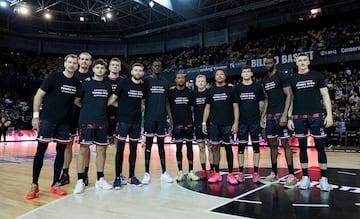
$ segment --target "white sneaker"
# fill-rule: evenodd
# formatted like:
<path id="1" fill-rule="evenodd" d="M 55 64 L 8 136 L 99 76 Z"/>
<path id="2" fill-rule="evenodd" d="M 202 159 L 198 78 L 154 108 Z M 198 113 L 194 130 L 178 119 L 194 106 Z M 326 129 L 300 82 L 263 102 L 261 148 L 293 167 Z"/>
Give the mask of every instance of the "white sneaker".
<path id="1" fill-rule="evenodd" d="M 311 179 L 307 176 L 303 176 L 300 182 L 299 187 L 301 189 L 305 190 L 310 188 L 310 183 L 311 185 L 310 180 Z"/>
<path id="2" fill-rule="evenodd" d="M 105 177 L 101 177 L 100 179 L 96 181 L 95 186 L 96 189 L 102 189 L 109 190 L 113 188 L 113 186 L 107 182 L 104 178 Z"/>
<path id="3" fill-rule="evenodd" d="M 148 185 L 150 182 L 150 178 L 151 180 L 150 174 L 146 172 L 144 175 L 144 176 L 141 182 L 142 182 L 143 185 Z"/>
<path id="4" fill-rule="evenodd" d="M 175 181 L 167 174 L 166 170 L 163 174 L 162 173 L 160 178 L 162 182 L 163 181 L 168 183 L 172 183 Z"/>
<path id="5" fill-rule="evenodd" d="M 84 192 L 85 186 L 85 182 L 84 184 L 83 179 L 81 179 L 77 180 L 77 182 L 75 188 L 73 192 L 75 194 L 79 194 Z"/>
<path id="6" fill-rule="evenodd" d="M 326 177 L 321 177 L 320 182 L 320 190 L 323 191 L 327 191 L 327 192 L 331 190 L 332 188 L 332 187 L 328 182 L 328 178 Z"/>

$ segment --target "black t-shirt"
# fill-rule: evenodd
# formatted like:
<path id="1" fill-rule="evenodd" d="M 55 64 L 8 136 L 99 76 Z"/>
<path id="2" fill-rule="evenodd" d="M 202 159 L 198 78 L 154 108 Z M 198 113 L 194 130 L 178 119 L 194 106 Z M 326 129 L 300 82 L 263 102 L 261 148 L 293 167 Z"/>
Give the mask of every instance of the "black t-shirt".
<path id="1" fill-rule="evenodd" d="M 81 82 L 82 82 L 86 79 L 89 78 L 89 79 L 93 77 L 93 72 L 91 71 L 87 71 L 89 72 L 83 73 L 79 72 L 78 68 L 75 72 L 74 76 L 75 78 L 76 79 Z"/>
<path id="2" fill-rule="evenodd" d="M 175 126 L 178 125 L 184 125 L 193 124 L 192 113 L 191 107 L 194 106 L 195 97 L 193 91 L 186 87 L 184 90 L 179 90 L 176 88 L 170 89 L 169 93 L 168 98 L 170 105 L 173 122 Z"/>
<path id="3" fill-rule="evenodd" d="M 92 79 L 88 81 L 88 80 L 83 81 L 79 88 L 77 95 L 77 97 L 81 98 L 81 107 L 79 121 L 80 124 L 87 124 L 102 125 L 107 124 L 108 119 L 107 118 L 107 102 L 109 97 L 111 93 L 111 85 L 104 81 L 97 81 Z"/>
<path id="4" fill-rule="evenodd" d="M 46 93 L 43 99 L 41 112 L 40 115 L 40 119 L 48 121 L 55 123 L 66 122 L 70 122 L 72 117 L 73 110 L 74 100 L 77 90 L 78 85 L 78 81 L 74 77 L 68 78 L 61 72 L 57 72 L 49 75 L 47 79 L 44 80 L 40 87 Z"/>
<path id="5" fill-rule="evenodd" d="M 263 85 L 264 89 L 267 94 L 268 98 L 268 103 L 267 112 L 268 114 L 283 113 L 285 105 L 286 96 L 284 92 L 283 93 L 283 88 L 288 87 L 290 87 L 290 81 L 289 76 L 285 74 L 280 72 L 276 72 L 273 76 L 270 77 L 266 76 L 263 81 Z"/>
<path id="6" fill-rule="evenodd" d="M 305 74 L 294 74 L 291 78 L 291 84 L 294 96 L 293 105 L 293 115 L 300 115 L 320 113 L 322 112 L 322 108 L 321 101 L 322 97 L 320 92 L 320 88 L 326 87 L 324 76 L 319 72 L 312 70 Z"/>
<path id="7" fill-rule="evenodd" d="M 239 98 L 240 123 L 250 124 L 254 124 L 259 123 L 260 119 L 259 102 L 260 101 L 264 100 L 264 93 L 263 89 L 259 83 L 255 82 L 251 83 L 253 84 L 247 85 L 240 83 L 235 88 L 238 96 Z"/>
<path id="8" fill-rule="evenodd" d="M 226 85 L 222 87 L 220 87 L 214 86 L 208 90 L 208 95 L 206 99 L 206 104 L 210 104 L 210 110 L 209 121 L 217 125 L 224 125 L 229 126 L 233 124 L 234 122 L 233 103 L 238 103 L 238 99 L 233 86 Z"/>
<path id="9" fill-rule="evenodd" d="M 112 92 L 113 94 L 118 84 L 123 78 L 120 77 L 116 78 L 110 78 L 109 76 L 105 76 L 107 77 L 104 77 L 104 81 L 105 81 L 111 84 Z M 114 120 L 116 116 L 117 112 L 118 111 L 116 107 L 112 106 L 109 106 L 108 109 L 108 115 L 110 120 Z"/>
<path id="10" fill-rule="evenodd" d="M 144 83 L 136 84 L 129 78 L 127 78 L 120 81 L 114 93 L 114 94 L 118 96 L 118 106 L 117 121 L 132 124 L 137 124 L 141 122 L 141 100 L 145 97 L 145 93 L 146 89 Z"/>
<path id="11" fill-rule="evenodd" d="M 203 117 L 204 107 L 205 109 L 206 98 L 208 94 L 208 91 L 206 90 L 202 92 L 196 91 L 195 92 L 195 98 L 194 115 L 194 125 L 197 126 L 201 126 L 202 121 Z"/>
<path id="12" fill-rule="evenodd" d="M 169 87 L 169 81 L 163 78 L 158 79 L 153 77 L 149 77 L 144 79 L 145 84 L 146 88 L 145 113 L 145 121 L 162 121 L 166 120 L 166 99 Z"/>

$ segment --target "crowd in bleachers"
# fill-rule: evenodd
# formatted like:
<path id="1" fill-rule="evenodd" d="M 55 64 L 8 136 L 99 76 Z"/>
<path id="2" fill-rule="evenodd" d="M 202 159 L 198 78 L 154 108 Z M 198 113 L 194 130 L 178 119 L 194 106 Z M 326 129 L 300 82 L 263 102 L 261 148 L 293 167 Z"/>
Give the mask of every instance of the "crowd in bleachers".
<path id="1" fill-rule="evenodd" d="M 205 48 L 200 47 L 185 49 L 174 51 L 164 54 L 155 54 L 143 56 L 138 56 L 122 58 L 122 74 L 126 74 L 131 64 L 135 62 L 140 62 L 144 64 L 146 69 L 150 69 L 151 61 L 156 57 L 161 57 L 166 68 L 164 72 L 170 72 L 179 69 L 189 68 L 257 58 L 265 57 L 271 55 L 279 55 L 312 50 L 327 50 L 342 47 L 360 46 L 360 26 L 356 24 L 339 24 L 331 26 L 322 26 L 318 28 L 297 31 L 293 28 L 282 32 L 276 31 L 272 34 L 260 34 L 256 31 L 248 34 L 248 39 L 240 39 L 233 42 Z M 27 52 L 18 52 L 2 49 L 0 53 L 0 104 L 1 114 L 11 118 L 22 128 L 26 127 L 29 128 L 28 114 L 31 107 L 32 98 L 41 82 L 49 73 L 62 69 L 62 57 L 58 55 L 39 55 L 35 53 Z M 359 96 L 360 92 L 360 68 L 348 68 L 344 67 L 341 71 L 331 72 L 326 72 L 331 98 L 333 102 L 333 112 L 338 121 L 338 130 L 344 130 L 346 121 L 360 120 Z M 101 57 L 109 60 L 112 57 Z"/>

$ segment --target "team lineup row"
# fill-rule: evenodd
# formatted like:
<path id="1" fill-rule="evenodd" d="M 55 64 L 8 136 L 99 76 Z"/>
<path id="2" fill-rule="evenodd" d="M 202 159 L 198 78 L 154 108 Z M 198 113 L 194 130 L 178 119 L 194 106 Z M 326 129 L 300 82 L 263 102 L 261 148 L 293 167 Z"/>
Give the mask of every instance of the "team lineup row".
<path id="1" fill-rule="evenodd" d="M 77 164 L 78 180 L 75 186 L 74 194 L 82 193 L 88 183 L 88 169 L 90 157 L 89 145 L 96 144 L 96 159 L 97 179 L 94 187 L 105 189 L 120 189 L 122 184 L 131 183 L 139 186 L 150 183 L 151 178 L 149 171 L 151 150 L 154 136 L 156 135 L 162 173 L 161 180 L 170 183 L 174 181 L 166 172 L 164 141 L 166 135 L 166 117 L 170 118 L 173 141 L 176 145 L 176 157 L 179 171 L 176 180 L 181 181 L 185 179 L 182 164 L 182 148 L 184 140 L 187 148 L 188 180 L 206 180 L 210 183 L 220 183 L 222 178 L 219 172 L 220 152 L 220 144 L 225 145 L 228 168 L 227 182 L 233 185 L 244 182 L 244 150 L 250 133 L 254 155 L 254 171 L 252 175 L 253 182 L 272 183 L 280 182 L 277 176 L 277 156 L 278 138 L 284 147 L 289 172 L 285 186 L 292 188 L 298 185 L 300 189 L 308 189 L 310 185 L 307 169 L 307 135 L 309 129 L 315 140 L 321 172 L 320 189 L 327 192 L 331 189 L 326 176 L 327 162 L 324 147 L 324 136 L 323 125 L 329 127 L 332 123 L 331 105 L 325 81 L 321 73 L 309 70 L 310 61 L 306 54 L 299 54 L 296 61 L 299 72 L 291 77 L 276 70 L 275 58 L 267 58 L 266 63 L 268 74 L 261 85 L 251 79 L 253 75 L 250 66 L 244 66 L 241 73 L 242 82 L 234 87 L 226 83 L 226 73 L 221 68 L 215 71 L 215 86 L 206 90 L 206 78 L 203 74 L 196 77 L 197 90 L 194 92 L 186 87 L 185 75 L 180 72 L 176 74 L 175 85 L 169 89 L 169 82 L 162 77 L 163 64 L 156 59 L 152 64 L 150 77 L 144 78 L 144 66 L 140 63 L 134 63 L 131 68 L 131 76 L 124 79 L 120 78 L 121 62 L 117 57 L 109 61 L 109 75 L 104 77 L 107 70 L 107 63 L 100 58 L 92 62 L 91 54 L 84 52 L 77 56 L 73 54 L 67 55 L 64 60 L 65 71 L 51 74 L 42 84 L 34 97 L 32 126 L 38 130 L 38 145 L 33 164 L 33 179 L 30 191 L 26 195 L 26 199 L 35 199 L 39 190 L 38 181 L 45 153 L 50 141 L 57 141 L 53 181 L 49 192 L 61 195 L 68 193 L 60 187 L 69 183 L 69 167 L 72 157 L 72 148 L 73 140 L 69 137 L 78 127 L 80 148 L 78 153 Z M 261 127 L 265 128 L 268 144 L 271 149 L 272 172 L 262 181 L 258 173 L 259 161 L 259 136 Z M 115 158 L 115 178 L 113 186 L 104 179 L 104 169 L 109 132 L 114 136 L 117 147 Z M 136 151 L 141 132 L 141 108 L 145 105 L 144 123 L 145 146 L 145 173 L 141 182 L 135 175 Z M 289 136 L 287 129 L 294 131 L 294 135 L 299 138 L 300 156 L 303 177 L 300 184 L 294 174 L 292 153 L 287 141 Z M 193 154 L 192 145 L 194 133 L 199 146 L 200 161 L 202 170 L 198 177 L 193 170 Z M 236 178 L 233 169 L 232 135 L 237 133 L 239 145 L 238 149 L 239 173 Z M 125 142 L 129 138 L 129 175 L 127 180 L 122 171 Z M 209 139 L 207 143 L 210 167 L 210 171 L 207 175 L 206 166 L 205 139 Z M 323 122 L 321 98 L 326 110 L 326 116 Z"/>

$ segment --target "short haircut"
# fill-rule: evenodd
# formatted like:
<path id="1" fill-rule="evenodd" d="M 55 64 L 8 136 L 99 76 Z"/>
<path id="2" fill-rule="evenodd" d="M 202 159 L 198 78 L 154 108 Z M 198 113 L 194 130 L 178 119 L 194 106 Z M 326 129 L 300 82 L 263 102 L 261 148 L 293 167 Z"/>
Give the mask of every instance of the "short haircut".
<path id="1" fill-rule="evenodd" d="M 276 59 L 272 56 L 268 56 L 267 55 L 266 60 L 270 59 L 274 61 L 275 65 L 276 63 Z"/>
<path id="2" fill-rule="evenodd" d="M 144 65 L 141 63 L 135 62 L 137 63 L 132 64 L 131 69 L 132 71 L 134 68 L 135 67 L 142 67 L 144 70 Z"/>
<path id="3" fill-rule="evenodd" d="M 85 55 L 90 56 L 91 61 L 92 59 L 92 55 L 88 52 L 81 52 L 78 57 L 82 56 L 80 55 Z"/>
<path id="4" fill-rule="evenodd" d="M 226 76 L 226 72 L 225 69 L 221 68 L 218 68 L 220 69 L 216 69 L 214 72 L 214 76 L 216 73 L 216 72 L 221 71 L 223 71 Z"/>
<path id="5" fill-rule="evenodd" d="M 115 57 L 114 57 L 110 59 L 109 63 L 112 63 L 110 62 L 115 61 L 121 63 L 121 60 L 119 58 Z"/>
<path id="6" fill-rule="evenodd" d="M 204 78 L 206 81 L 206 76 L 202 74 L 200 74 L 196 76 L 195 80 L 197 80 L 199 78 Z"/>
<path id="7" fill-rule="evenodd" d="M 97 59 L 93 62 L 93 66 L 95 66 L 99 64 L 104 66 L 107 67 L 107 62 L 106 64 L 105 60 L 100 58 L 101 59 Z"/>
<path id="8" fill-rule="evenodd" d="M 72 58 L 77 59 L 78 58 L 76 54 L 69 54 L 65 56 L 64 61 L 67 61 L 69 59 L 67 58 Z"/>
<path id="9" fill-rule="evenodd" d="M 242 65 L 242 70 L 249 69 L 250 69 L 250 72 L 252 70 L 250 66 L 251 65 L 244 65 L 243 67 Z"/>
<path id="10" fill-rule="evenodd" d="M 305 53 L 300 53 L 300 55 L 299 53 L 297 57 L 304 56 L 308 57 L 309 59 L 309 56 Z"/>

